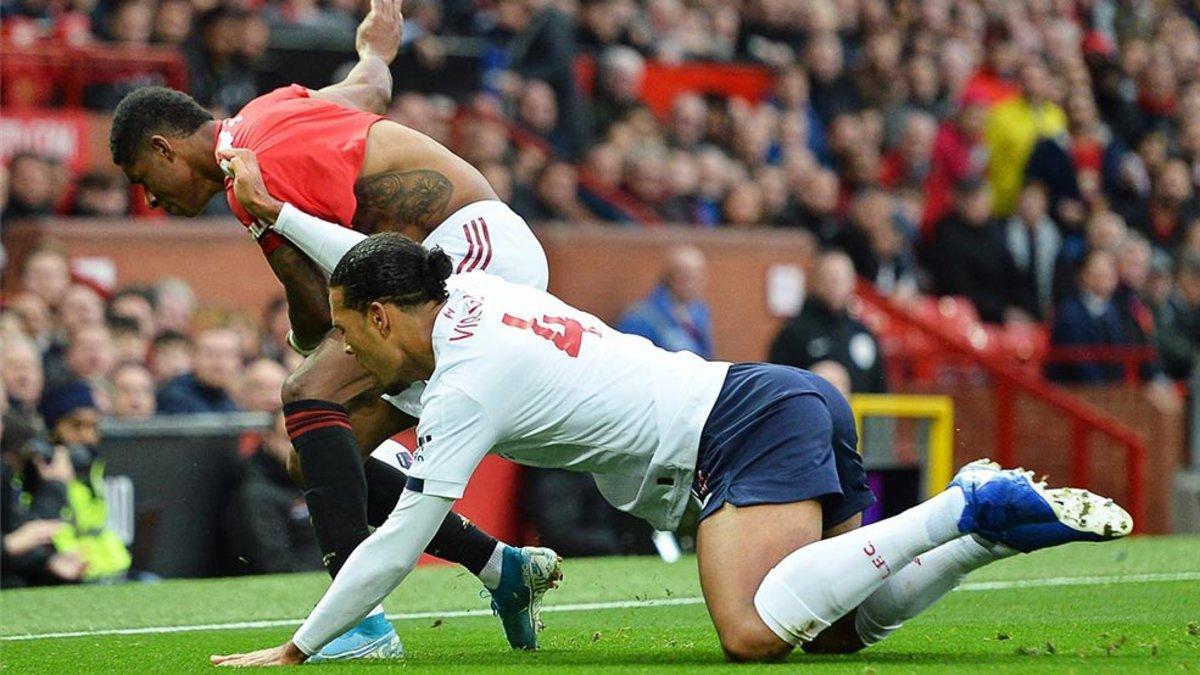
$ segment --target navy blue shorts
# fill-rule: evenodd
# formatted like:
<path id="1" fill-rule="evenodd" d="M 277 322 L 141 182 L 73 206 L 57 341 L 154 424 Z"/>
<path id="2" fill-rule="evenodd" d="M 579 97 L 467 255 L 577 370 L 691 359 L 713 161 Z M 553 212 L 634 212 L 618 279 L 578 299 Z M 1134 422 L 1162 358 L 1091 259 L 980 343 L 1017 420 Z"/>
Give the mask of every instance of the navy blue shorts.
<path id="1" fill-rule="evenodd" d="M 738 506 L 790 503 L 814 499 L 822 503 L 825 529 L 840 524 L 875 503 L 857 448 L 857 434 L 851 409 L 843 396 L 823 378 L 798 368 L 758 363 L 732 364 L 718 398 L 702 432 L 693 492 L 702 502 L 701 520 L 728 503 Z"/>

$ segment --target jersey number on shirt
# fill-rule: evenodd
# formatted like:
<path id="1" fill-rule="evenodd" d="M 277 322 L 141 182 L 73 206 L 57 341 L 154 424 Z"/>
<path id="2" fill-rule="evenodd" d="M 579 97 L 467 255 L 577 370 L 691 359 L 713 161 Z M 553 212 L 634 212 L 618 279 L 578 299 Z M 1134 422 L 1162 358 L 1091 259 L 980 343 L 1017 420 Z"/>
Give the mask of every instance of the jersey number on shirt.
<path id="1" fill-rule="evenodd" d="M 538 336 L 553 343 L 558 349 L 573 358 L 578 357 L 584 332 L 599 334 L 596 330 L 583 327 L 581 323 L 571 318 L 543 316 L 540 322 L 536 319 L 522 319 L 506 313 L 502 318 L 502 322 L 506 325 L 524 330 L 528 329 Z M 561 326 L 563 332 L 559 333 L 548 325 Z"/>

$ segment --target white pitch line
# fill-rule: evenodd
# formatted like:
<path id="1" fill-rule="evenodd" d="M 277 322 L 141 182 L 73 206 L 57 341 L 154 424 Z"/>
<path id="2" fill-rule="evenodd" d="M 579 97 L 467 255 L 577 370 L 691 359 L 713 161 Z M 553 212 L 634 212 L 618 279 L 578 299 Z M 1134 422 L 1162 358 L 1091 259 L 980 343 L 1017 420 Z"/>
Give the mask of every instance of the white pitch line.
<path id="1" fill-rule="evenodd" d="M 24 641 L 44 639 L 128 635 L 140 635 L 267 628 L 297 626 L 303 622 L 303 618 L 237 622 L 60 632 L 0 636 L 0 641 Z M 1087 577 L 1061 577 L 1038 579 L 965 583 L 956 590 L 966 592 L 1025 588 L 1186 581 L 1200 581 L 1200 572 L 1166 573 Z M 703 598 L 697 597 L 675 598 L 544 605 L 541 611 L 545 613 L 589 611 L 703 604 Z M 394 621 L 407 620 L 479 617 L 492 615 L 491 609 L 474 609 L 388 614 L 387 619 Z"/>

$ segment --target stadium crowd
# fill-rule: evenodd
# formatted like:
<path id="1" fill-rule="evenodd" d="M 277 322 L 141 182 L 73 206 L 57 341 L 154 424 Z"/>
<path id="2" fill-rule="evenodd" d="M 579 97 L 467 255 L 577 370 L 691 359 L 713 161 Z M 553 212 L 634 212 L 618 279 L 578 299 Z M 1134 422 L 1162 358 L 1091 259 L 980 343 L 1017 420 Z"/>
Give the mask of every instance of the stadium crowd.
<path id="1" fill-rule="evenodd" d="M 602 221 L 626 228 L 664 221 L 695 227 L 766 227 L 797 231 L 846 256 L 856 272 L 898 299 L 923 293 L 966 297 L 986 324 L 1045 324 L 1055 345 L 1151 345 L 1158 356 L 1142 368 L 1147 382 L 1187 379 L 1200 353 L 1200 19 L 1194 3 L 1102 0 L 738 0 L 407 0 L 405 42 L 425 66 L 437 68 L 449 37 L 480 40 L 480 91 L 457 100 L 440 93 L 398 92 L 387 115 L 437 139 L 481 169 L 503 199 L 530 221 Z M 275 303 L 258 318 L 209 316 L 179 280 L 109 293 L 72 277 L 65 254 L 50 246 L 25 259 L 20 288 L 4 289 L 3 379 L 11 414 L 37 415 L 55 389 L 86 381 L 100 412 L 125 419 L 188 412 L 276 409 L 280 384 L 297 359 L 286 347 L 286 313 Z M 275 30 L 295 26 L 351 33 L 367 4 L 358 0 L 3 0 L 5 40 L 30 32 L 68 41 L 174 45 L 185 55 L 191 94 L 222 116 L 260 93 L 256 74 Z M 3 217 L 145 215 L 119 173 L 103 171 L 75 175 L 46 158 L 19 153 L 0 172 Z M 697 92 L 680 95 L 662 117 L 640 99 L 648 62 L 696 61 L 757 63 L 771 70 L 774 86 L 761 102 Z M 799 336 L 848 324 L 835 281 L 845 263 L 830 258 L 830 281 L 771 349 L 774 357 L 805 366 L 830 355 L 805 354 Z M 1065 383 L 1120 380 L 1119 365 L 1087 362 L 1056 366 L 1046 374 Z M 109 108 L 137 82 L 109 83 L 87 100 L 95 107 Z M 583 82 L 573 63 L 580 54 L 595 60 L 595 82 Z M 881 379 L 843 357 L 853 378 Z M 671 304 L 669 287 L 647 301 Z M 211 213 L 228 212 L 219 198 Z"/>
<path id="2" fill-rule="evenodd" d="M 818 0 L 813 2 L 674 0 L 409 0 L 405 40 L 424 62 L 436 66 L 448 36 L 483 39 L 481 91 L 465 100 L 402 90 L 388 115 L 447 144 L 482 170 L 502 197 L 530 220 L 606 221 L 630 225 L 652 219 L 703 227 L 772 227 L 805 230 L 850 255 L 857 271 L 890 293 L 907 296 L 919 291 L 968 297 L 985 323 L 1050 322 L 1055 344 L 1156 344 L 1163 356 L 1153 372 L 1186 378 L 1197 350 L 1200 272 L 1200 29 L 1192 5 L 1104 0 L 1061 2 Z M 8 0 L 4 15 L 55 28 L 75 15 L 88 27 L 86 40 L 179 45 L 188 59 L 191 93 L 225 115 L 256 94 L 255 67 L 270 43 L 271 28 L 298 26 L 349 32 L 366 3 L 345 0 L 325 3 L 183 0 L 84 3 Z M 45 159 L 20 154 L 7 167 L 5 216 L 59 213 L 118 216 L 131 212 L 130 192 L 116 174 L 88 172 L 73 181 Z M 660 119 L 639 98 L 648 59 L 754 62 L 772 68 L 775 85 L 763 102 L 688 92 Z M 1050 374 L 1069 382 L 1114 379 L 1114 369 L 1064 368 Z M 594 84 L 576 81 L 575 55 L 595 58 Z"/>

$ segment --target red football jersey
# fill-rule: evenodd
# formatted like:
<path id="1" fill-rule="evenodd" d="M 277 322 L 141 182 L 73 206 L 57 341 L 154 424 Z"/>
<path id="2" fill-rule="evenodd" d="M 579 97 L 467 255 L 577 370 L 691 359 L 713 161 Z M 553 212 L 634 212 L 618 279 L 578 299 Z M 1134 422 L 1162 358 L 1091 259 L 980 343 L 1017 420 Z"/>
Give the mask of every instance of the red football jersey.
<path id="1" fill-rule="evenodd" d="M 255 152 L 265 184 L 271 195 L 319 218 L 350 228 L 357 206 L 354 188 L 365 154 L 367 131 L 383 116 L 341 106 L 312 96 L 306 87 L 292 84 L 251 100 L 235 117 L 220 121 L 217 131 L 217 148 L 246 148 Z M 263 229 L 239 204 L 233 194 L 232 179 L 226 178 L 226 196 L 233 213 L 255 235 L 267 255 L 283 242 L 281 235 Z"/>

